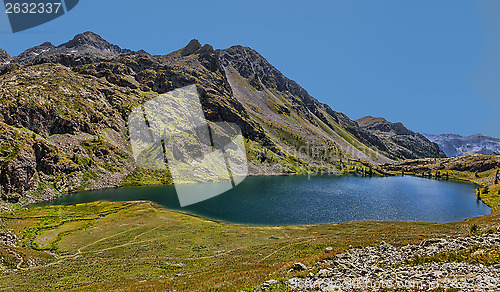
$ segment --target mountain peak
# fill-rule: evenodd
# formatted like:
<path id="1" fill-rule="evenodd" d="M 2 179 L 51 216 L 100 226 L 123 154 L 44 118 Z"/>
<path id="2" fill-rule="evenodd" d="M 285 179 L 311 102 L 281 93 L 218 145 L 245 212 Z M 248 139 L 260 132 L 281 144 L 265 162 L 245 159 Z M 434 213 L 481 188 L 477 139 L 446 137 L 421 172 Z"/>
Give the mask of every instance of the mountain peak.
<path id="1" fill-rule="evenodd" d="M 369 130 L 373 130 L 378 131 L 384 133 L 389 133 L 397 135 L 415 135 L 415 133 L 407 128 L 400 122 L 393 123 L 386 120 L 385 118 L 379 117 L 367 116 L 356 120 L 359 126 Z"/>
<path id="2" fill-rule="evenodd" d="M 104 40 L 101 36 L 93 32 L 89 31 L 83 33 L 75 35 L 73 39 L 70 41 L 66 43 L 59 46 L 60 47 L 70 47 L 78 45 L 86 44 L 99 43 L 105 43 L 109 44 L 108 42 Z"/>
<path id="3" fill-rule="evenodd" d="M 181 55 L 184 56 L 190 55 L 195 53 L 199 51 L 201 48 L 202 47 L 200 43 L 197 39 L 192 39 L 181 51 Z"/>
<path id="4" fill-rule="evenodd" d="M 137 50 L 137 54 L 144 55 L 150 55 L 148 52 L 142 49 L 138 51 Z"/>
<path id="5" fill-rule="evenodd" d="M 93 32 L 88 31 L 83 33 L 76 35 L 72 40 L 57 47 L 59 49 L 67 49 L 72 50 L 69 52 L 74 52 L 74 51 L 86 53 L 97 53 L 110 55 L 111 54 L 119 54 L 123 51 L 119 46 L 111 44 L 99 35 Z"/>
<path id="6" fill-rule="evenodd" d="M 252 48 L 240 45 L 235 45 L 223 50 L 219 50 L 221 51 L 221 55 L 227 59 L 231 59 L 227 57 L 230 56 L 237 56 L 242 57 L 248 62 L 257 63 L 261 63 L 261 64 L 266 66 L 267 67 L 272 67 L 272 66 L 265 58 Z"/>
<path id="7" fill-rule="evenodd" d="M 48 48 L 52 48 L 55 46 L 50 42 L 47 41 L 45 42 L 38 46 L 39 47 Z"/>
<path id="8" fill-rule="evenodd" d="M 355 121 L 362 127 L 370 126 L 377 123 L 389 123 L 385 118 L 381 117 L 365 116 Z"/>
<path id="9" fill-rule="evenodd" d="M 22 53 L 14 58 L 13 59 L 12 61 L 17 63 L 21 63 L 22 64 L 31 62 L 34 59 L 38 56 L 46 53 L 51 51 L 56 48 L 55 47 L 51 42 L 44 42 L 44 43 L 26 50 Z"/>
<path id="10" fill-rule="evenodd" d="M 73 39 L 56 47 L 51 42 L 46 42 L 38 46 L 28 49 L 12 60 L 14 62 L 23 64 L 27 64 L 33 62 L 47 62 L 47 60 L 54 62 L 54 56 L 64 54 L 91 55 L 95 58 L 105 59 L 124 53 L 128 53 L 132 51 L 126 49 L 122 49 L 118 46 L 110 43 L 94 32 L 89 31 L 73 36 Z"/>
<path id="11" fill-rule="evenodd" d="M 306 90 L 301 87 L 294 81 L 283 75 L 278 69 L 273 66 L 261 55 L 256 51 L 249 47 L 245 47 L 240 45 L 235 45 L 227 49 L 217 50 L 221 63 L 225 67 L 232 67 L 244 78 L 249 79 L 249 83 L 256 89 L 260 91 L 264 90 L 264 88 L 273 89 L 284 92 L 288 92 L 293 95 L 297 96 L 305 104 L 311 105 L 318 103 L 317 101 L 308 94 Z"/>

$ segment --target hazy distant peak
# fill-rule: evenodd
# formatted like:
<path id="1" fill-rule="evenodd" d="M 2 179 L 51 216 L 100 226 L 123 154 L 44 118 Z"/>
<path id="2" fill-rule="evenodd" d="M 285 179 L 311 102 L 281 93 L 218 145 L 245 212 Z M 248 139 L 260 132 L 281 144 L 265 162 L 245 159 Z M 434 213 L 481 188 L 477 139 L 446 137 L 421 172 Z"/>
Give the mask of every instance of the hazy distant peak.
<path id="1" fill-rule="evenodd" d="M 428 139 L 438 144 L 443 151 L 450 157 L 461 156 L 469 154 L 485 154 L 500 153 L 500 139 L 486 136 L 485 136 L 480 133 L 464 137 L 456 134 L 448 134 L 434 135 L 424 134 Z"/>

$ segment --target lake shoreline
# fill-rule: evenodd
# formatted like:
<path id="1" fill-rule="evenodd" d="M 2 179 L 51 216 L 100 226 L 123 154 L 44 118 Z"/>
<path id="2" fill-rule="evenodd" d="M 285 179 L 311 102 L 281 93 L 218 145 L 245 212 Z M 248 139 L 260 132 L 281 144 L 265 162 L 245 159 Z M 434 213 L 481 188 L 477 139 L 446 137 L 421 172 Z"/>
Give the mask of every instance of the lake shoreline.
<path id="1" fill-rule="evenodd" d="M 420 177 L 411 176 L 365 177 L 349 175 L 331 177 L 326 175 L 312 177 L 304 176 L 261 176 L 249 177 L 247 181 L 236 189 L 197 204 L 184 207 L 179 206 L 175 189 L 173 185 L 116 188 L 96 191 L 68 194 L 52 201 L 35 204 L 39 206 L 54 205 L 71 205 L 97 201 L 115 202 L 120 201 L 146 201 L 154 203 L 157 207 L 219 223 L 242 226 L 292 226 L 322 224 L 336 224 L 349 222 L 366 221 L 384 222 L 388 221 L 411 222 L 442 223 L 462 222 L 467 219 L 491 214 L 491 208 L 482 202 L 476 207 L 476 198 L 472 195 L 474 191 L 470 182 L 447 182 L 436 180 L 424 180 Z M 437 199 L 432 212 L 428 214 L 426 204 Z M 445 213 L 437 211 L 443 208 L 454 208 L 457 212 Z M 406 205 L 413 201 L 418 204 L 410 209 Z M 354 206 L 361 209 L 354 213 L 350 211 Z M 431 186 L 432 192 L 427 194 L 425 189 Z M 400 199 L 398 193 L 403 192 Z M 333 209 L 329 206 L 338 206 Z"/>

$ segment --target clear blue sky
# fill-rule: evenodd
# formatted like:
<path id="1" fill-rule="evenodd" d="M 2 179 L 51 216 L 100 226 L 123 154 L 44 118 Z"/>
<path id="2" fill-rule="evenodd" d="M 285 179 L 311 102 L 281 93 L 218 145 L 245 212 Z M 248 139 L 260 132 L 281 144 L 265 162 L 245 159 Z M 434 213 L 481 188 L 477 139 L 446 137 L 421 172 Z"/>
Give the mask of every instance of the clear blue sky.
<path id="1" fill-rule="evenodd" d="M 221 49 L 237 44 L 253 47 L 287 76 L 296 81 L 313 96 L 354 119 L 367 115 L 382 116 L 393 122 L 400 121 L 413 130 L 432 134 L 455 133 L 466 135 L 478 133 L 500 137 L 500 20 L 500 6 L 496 0 L 467 1 L 455 0 L 313 1 L 176 1 L 80 0 L 80 4 L 67 14 L 51 22 L 24 32 L 11 34 L 5 14 L 0 13 L 0 46 L 15 56 L 27 48 L 49 40 L 56 45 L 71 39 L 74 35 L 88 30 L 96 32 L 112 43 L 135 50 L 143 49 L 154 54 L 165 54 L 185 46 L 192 37 Z"/>

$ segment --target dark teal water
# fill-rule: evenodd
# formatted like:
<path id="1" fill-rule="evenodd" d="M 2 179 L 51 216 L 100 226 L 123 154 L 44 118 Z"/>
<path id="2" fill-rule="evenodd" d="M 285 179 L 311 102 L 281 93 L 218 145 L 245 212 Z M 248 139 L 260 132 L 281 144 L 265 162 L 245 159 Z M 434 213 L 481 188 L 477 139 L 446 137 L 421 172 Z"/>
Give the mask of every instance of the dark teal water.
<path id="1" fill-rule="evenodd" d="M 180 210 L 213 219 L 236 223 L 263 225 L 315 224 L 347 222 L 364 220 L 442 222 L 456 222 L 472 217 L 490 214 L 490 208 L 476 198 L 474 185 L 465 183 L 449 182 L 407 176 L 399 177 L 313 176 L 278 176 L 276 177 L 250 177 L 235 188 L 219 196 L 197 204 L 181 208 L 176 195 L 174 186 L 141 187 L 112 189 L 78 193 L 66 195 L 54 201 L 45 204 L 53 205 L 60 204 L 73 204 L 103 200 L 108 201 L 151 200 L 169 209 Z"/>

